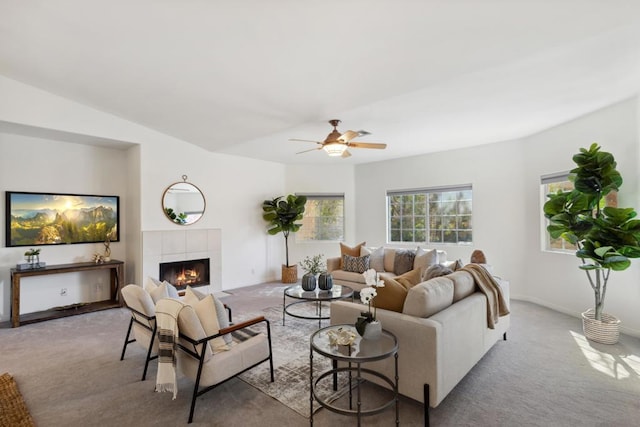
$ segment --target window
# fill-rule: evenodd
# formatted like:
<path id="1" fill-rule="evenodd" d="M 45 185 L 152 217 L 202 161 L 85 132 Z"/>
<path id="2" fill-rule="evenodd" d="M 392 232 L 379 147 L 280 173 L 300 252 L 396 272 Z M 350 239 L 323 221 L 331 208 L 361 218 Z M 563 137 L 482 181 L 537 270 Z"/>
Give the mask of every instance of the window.
<path id="1" fill-rule="evenodd" d="M 388 219 L 388 242 L 414 242 L 472 244 L 472 185 L 467 185 L 451 187 L 397 191 L 387 191 Z"/>
<path id="2" fill-rule="evenodd" d="M 542 206 L 548 200 L 547 195 L 551 193 L 555 193 L 560 190 L 563 191 L 570 191 L 574 189 L 573 182 L 568 179 L 569 172 L 554 174 L 541 177 L 541 190 L 543 199 Z M 541 208 L 543 224 L 544 250 L 549 251 L 569 252 L 574 253 L 577 249 L 576 245 L 570 243 L 561 238 L 553 239 L 551 237 L 546 229 L 550 221 L 544 216 L 544 213 Z"/>
<path id="3" fill-rule="evenodd" d="M 307 199 L 302 221 L 302 226 L 296 234 L 296 241 L 340 241 L 344 240 L 344 194 L 338 194 L 321 195 L 315 194 L 303 194 Z"/>

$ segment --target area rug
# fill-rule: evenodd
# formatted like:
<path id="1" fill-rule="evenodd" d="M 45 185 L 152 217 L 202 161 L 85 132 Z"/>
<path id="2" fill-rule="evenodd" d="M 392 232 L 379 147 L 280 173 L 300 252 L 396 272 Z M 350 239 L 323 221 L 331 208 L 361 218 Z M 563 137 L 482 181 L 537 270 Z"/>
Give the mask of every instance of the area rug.
<path id="1" fill-rule="evenodd" d="M 299 319 L 287 315 L 283 327 L 282 306 L 274 306 L 257 313 L 253 313 L 239 317 L 233 321 L 243 320 L 258 315 L 263 315 L 270 321 L 275 381 L 270 383 L 269 368 L 269 363 L 264 363 L 242 374 L 239 378 L 264 393 L 272 397 L 303 416 L 308 418 L 310 414 L 310 388 L 309 365 L 310 337 L 318 328 L 318 320 Z M 331 380 L 324 380 L 319 383 L 316 391 L 325 401 L 331 402 L 348 392 L 347 378 L 339 380 L 337 391 L 333 391 Z M 314 378 L 317 378 L 319 374 L 331 368 L 330 360 L 314 352 L 313 364 Z M 302 304 L 297 307 L 300 314 L 311 314 L 314 309 L 312 304 Z M 314 401 L 314 412 L 321 408 L 318 403 Z M 328 326 L 328 320 L 322 320 L 322 326 Z M 322 311 L 328 313 L 328 306 Z"/>
<path id="2" fill-rule="evenodd" d="M 34 422 L 28 410 L 25 402 L 13 377 L 9 373 L 5 373 L 0 376 L 0 427 L 28 427 L 35 426 Z"/>

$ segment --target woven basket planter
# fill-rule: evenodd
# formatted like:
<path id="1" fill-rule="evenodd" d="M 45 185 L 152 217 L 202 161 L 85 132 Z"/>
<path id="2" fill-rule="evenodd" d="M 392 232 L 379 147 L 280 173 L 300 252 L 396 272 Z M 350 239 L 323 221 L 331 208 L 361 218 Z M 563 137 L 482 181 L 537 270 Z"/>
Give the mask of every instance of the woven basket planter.
<path id="1" fill-rule="evenodd" d="M 586 338 L 592 341 L 604 344 L 613 344 L 618 343 L 620 326 L 620 320 L 613 316 L 602 312 L 602 321 L 595 320 L 595 312 L 592 308 L 582 313 L 583 327 L 583 331 Z"/>
<path id="2" fill-rule="evenodd" d="M 298 277 L 297 264 L 292 266 L 287 266 L 283 264 L 282 267 L 282 283 L 296 283 L 298 279 Z"/>

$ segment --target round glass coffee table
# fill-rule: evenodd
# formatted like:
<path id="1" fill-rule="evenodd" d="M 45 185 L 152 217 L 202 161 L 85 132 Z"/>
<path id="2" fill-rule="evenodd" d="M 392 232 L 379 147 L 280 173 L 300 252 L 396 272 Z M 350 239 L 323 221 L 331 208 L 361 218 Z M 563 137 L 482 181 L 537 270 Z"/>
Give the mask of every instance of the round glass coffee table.
<path id="1" fill-rule="evenodd" d="M 398 385 L 398 344 L 396 336 L 388 331 L 384 330 L 378 339 L 363 339 L 358 335 L 354 325 L 346 324 L 340 324 L 319 329 L 310 337 L 310 425 L 313 425 L 313 410 L 314 400 L 318 402 L 321 406 L 333 412 L 357 417 L 357 426 L 361 425 L 361 417 L 380 413 L 395 403 L 395 423 L 399 426 Z M 390 399 L 376 407 L 366 409 L 362 408 L 361 384 L 366 376 L 374 376 L 382 380 L 389 385 L 392 395 Z M 333 404 L 317 393 L 318 383 L 322 381 L 328 381 L 331 376 L 333 380 L 333 391 L 337 390 L 338 374 L 348 372 L 348 381 L 349 397 L 348 408 Z M 395 372 L 395 378 L 391 379 L 381 373 L 362 366 L 364 363 L 382 360 L 394 356 Z M 331 359 L 332 368 L 320 374 L 314 379 L 313 366 L 314 352 Z M 351 345 L 339 345 L 331 342 L 330 336 L 346 332 L 356 335 Z M 353 408 L 353 393 L 352 380 L 355 380 L 356 398 L 356 409 Z M 337 362 L 346 362 L 339 367 Z"/>
<path id="2" fill-rule="evenodd" d="M 283 295 L 283 327 L 285 324 L 285 319 L 286 315 L 298 318 L 314 320 L 318 320 L 318 327 L 321 328 L 321 320 L 330 318 L 327 314 L 323 316 L 322 310 L 323 308 L 322 303 L 324 302 L 348 298 L 353 298 L 354 292 L 352 288 L 342 285 L 335 285 L 329 290 L 321 290 L 318 288 L 312 291 L 305 291 L 300 284 L 285 288 Z M 315 313 L 311 315 L 293 311 L 292 307 L 310 302 L 315 304 Z M 287 303 L 287 298 L 295 299 L 295 301 Z"/>

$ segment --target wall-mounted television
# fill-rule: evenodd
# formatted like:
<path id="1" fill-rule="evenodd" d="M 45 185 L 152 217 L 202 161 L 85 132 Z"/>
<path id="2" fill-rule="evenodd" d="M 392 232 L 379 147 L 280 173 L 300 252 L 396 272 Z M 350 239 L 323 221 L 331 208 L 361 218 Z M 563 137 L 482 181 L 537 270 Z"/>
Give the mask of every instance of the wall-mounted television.
<path id="1" fill-rule="evenodd" d="M 18 192 L 6 191 L 6 247 L 50 245 L 104 242 L 107 238 L 111 241 L 119 241 L 119 196 L 86 195 L 80 194 L 51 193 Z"/>

